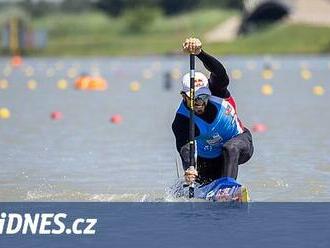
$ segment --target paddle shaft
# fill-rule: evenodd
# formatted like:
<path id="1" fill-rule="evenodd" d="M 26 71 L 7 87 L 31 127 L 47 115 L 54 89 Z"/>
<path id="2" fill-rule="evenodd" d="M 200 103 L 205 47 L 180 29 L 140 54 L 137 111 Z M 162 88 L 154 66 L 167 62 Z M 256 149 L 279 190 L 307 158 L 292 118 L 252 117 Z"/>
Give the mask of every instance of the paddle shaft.
<path id="1" fill-rule="evenodd" d="M 189 138 L 190 158 L 190 167 L 196 168 L 195 167 L 195 133 L 194 114 L 195 94 L 195 56 L 194 54 L 190 54 L 190 93 L 189 108 L 190 112 L 189 125 Z M 194 197 L 194 187 L 193 182 L 189 187 L 189 198 L 190 198 Z"/>

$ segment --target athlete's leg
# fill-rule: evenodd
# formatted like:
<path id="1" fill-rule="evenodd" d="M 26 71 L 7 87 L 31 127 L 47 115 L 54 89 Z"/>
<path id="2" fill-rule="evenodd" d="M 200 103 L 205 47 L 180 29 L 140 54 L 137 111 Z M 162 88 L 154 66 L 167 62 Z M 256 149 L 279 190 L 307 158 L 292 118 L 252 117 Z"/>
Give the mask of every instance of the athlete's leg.
<path id="1" fill-rule="evenodd" d="M 253 147 L 252 136 L 249 130 L 245 129 L 245 131 L 237 136 L 226 142 L 223 147 L 223 154 L 224 162 L 222 168 L 222 176 L 226 176 L 231 177 L 236 179 L 238 175 L 238 165 L 247 162 L 251 157 L 253 153 L 254 148 Z"/>
<path id="2" fill-rule="evenodd" d="M 210 182 L 221 177 L 221 166 L 223 163 L 223 158 L 221 155 L 221 157 L 213 159 L 200 158 L 199 156 L 197 159 L 197 170 L 199 175 L 197 181 L 202 184 L 205 184 Z"/>

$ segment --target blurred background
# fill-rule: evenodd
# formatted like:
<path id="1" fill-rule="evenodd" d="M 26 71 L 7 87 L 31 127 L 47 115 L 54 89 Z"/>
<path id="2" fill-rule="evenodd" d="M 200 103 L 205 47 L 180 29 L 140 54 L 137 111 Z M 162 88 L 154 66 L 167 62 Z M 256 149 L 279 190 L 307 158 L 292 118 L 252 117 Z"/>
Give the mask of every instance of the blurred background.
<path id="1" fill-rule="evenodd" d="M 0 0 L 1 17 L 0 22 L 2 30 L 1 35 L 2 40 L 1 53 L 6 54 L 20 53 L 28 55 L 43 55 L 47 56 L 72 55 L 86 56 L 91 55 L 135 55 L 168 54 L 179 53 L 178 43 L 183 37 L 197 35 L 208 43 L 210 51 L 220 54 L 303 53 L 325 53 L 330 51 L 329 36 L 330 18 L 328 14 L 330 9 L 328 0 L 317 0 L 313 1 L 303 0 L 223 0 L 219 1 L 207 0 L 186 0 L 182 1 L 168 0 L 7 0 Z"/>
<path id="2" fill-rule="evenodd" d="M 37 201 L 41 200 L 76 201 L 173 201 L 167 192 L 177 179 L 176 162 L 180 168 L 171 126 L 180 98 L 180 82 L 182 75 L 189 70 L 189 58 L 181 52 L 182 41 L 191 35 L 200 38 L 206 51 L 223 61 L 231 81 L 230 90 L 237 102 L 239 114 L 244 124 L 253 131 L 255 150 L 253 158 L 239 169 L 239 181 L 250 189 L 252 201 L 330 201 L 330 135 L 328 131 L 329 115 L 330 35 L 330 0 L 181 0 L 4 0 L 0 0 L 0 36 L 0 201 Z M 197 59 L 197 70 L 208 73 Z"/>

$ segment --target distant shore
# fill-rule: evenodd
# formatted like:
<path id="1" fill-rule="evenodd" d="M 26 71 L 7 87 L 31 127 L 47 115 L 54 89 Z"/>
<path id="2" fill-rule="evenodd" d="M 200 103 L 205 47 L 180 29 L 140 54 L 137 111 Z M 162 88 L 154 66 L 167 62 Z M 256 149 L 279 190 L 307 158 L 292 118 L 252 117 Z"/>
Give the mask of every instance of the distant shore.
<path id="1" fill-rule="evenodd" d="M 240 37 L 233 42 L 225 43 L 205 43 L 204 35 L 218 24 L 239 13 L 232 10 L 224 10 L 215 9 L 211 10 L 201 10 L 175 16 L 167 17 L 159 15 L 141 32 L 133 32 L 127 28 L 128 17 L 112 18 L 98 12 L 88 13 L 77 15 L 69 14 L 53 15 L 33 20 L 33 27 L 48 29 L 48 46 L 42 51 L 29 52 L 28 55 L 35 56 L 128 56 L 151 55 L 167 55 L 180 53 L 180 44 L 185 37 L 194 36 L 200 37 L 204 42 L 204 48 L 212 53 L 222 55 L 231 55 L 284 54 L 315 54 L 330 53 L 330 27 L 321 27 L 298 24 L 281 23 L 268 26 L 261 30 L 245 37 Z"/>

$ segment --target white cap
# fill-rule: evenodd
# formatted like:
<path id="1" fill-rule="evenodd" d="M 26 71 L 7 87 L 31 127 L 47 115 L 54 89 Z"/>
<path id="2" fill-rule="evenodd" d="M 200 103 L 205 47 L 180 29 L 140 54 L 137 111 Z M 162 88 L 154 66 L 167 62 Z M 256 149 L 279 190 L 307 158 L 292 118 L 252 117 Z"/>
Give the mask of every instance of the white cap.
<path id="1" fill-rule="evenodd" d="M 195 97 L 199 95 L 204 94 L 211 95 L 211 93 L 209 89 L 208 80 L 206 76 L 202 73 L 200 72 L 195 72 Z M 186 73 L 183 77 L 182 82 L 182 89 L 181 91 L 186 93 L 189 97 L 190 95 L 190 73 Z"/>

